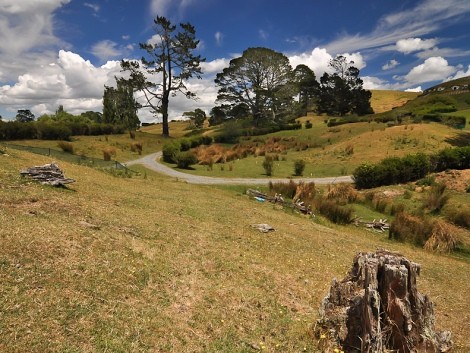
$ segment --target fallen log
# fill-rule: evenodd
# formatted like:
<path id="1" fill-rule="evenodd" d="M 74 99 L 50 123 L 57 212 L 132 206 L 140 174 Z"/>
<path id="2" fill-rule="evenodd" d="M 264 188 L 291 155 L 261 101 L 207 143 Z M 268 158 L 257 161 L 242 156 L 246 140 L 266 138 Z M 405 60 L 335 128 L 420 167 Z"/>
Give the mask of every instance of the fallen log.
<path id="1" fill-rule="evenodd" d="M 63 172 L 56 163 L 52 163 L 39 166 L 35 166 L 25 169 L 19 173 L 23 176 L 27 176 L 45 185 L 60 186 L 64 186 L 71 183 L 75 182 L 75 179 L 66 178 Z"/>
<path id="2" fill-rule="evenodd" d="M 245 192 L 259 201 L 266 201 L 274 203 L 283 205 L 283 206 L 292 208 L 304 214 L 308 214 L 309 215 L 313 214 L 313 213 L 309 205 L 305 205 L 300 199 L 294 202 L 285 201 L 282 195 L 276 193 L 275 196 L 270 196 L 257 190 L 249 189 Z"/>
<path id="3" fill-rule="evenodd" d="M 361 218 L 357 218 L 353 220 L 353 223 L 357 226 L 363 226 L 369 229 L 379 232 L 383 232 L 389 229 L 391 224 L 387 223 L 387 219 L 384 219 L 374 220 L 370 222 L 364 221 L 361 220 Z"/>

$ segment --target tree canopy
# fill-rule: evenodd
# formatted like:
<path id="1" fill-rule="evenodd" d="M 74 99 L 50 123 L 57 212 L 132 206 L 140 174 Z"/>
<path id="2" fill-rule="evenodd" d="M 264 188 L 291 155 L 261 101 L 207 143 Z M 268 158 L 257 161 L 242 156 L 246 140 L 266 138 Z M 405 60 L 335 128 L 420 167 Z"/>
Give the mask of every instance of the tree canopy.
<path id="1" fill-rule="evenodd" d="M 140 48 L 145 51 L 146 56 L 139 60 L 121 61 L 122 69 L 130 73 L 130 80 L 135 88 L 143 93 L 146 102 L 145 107 L 149 107 L 155 115 L 162 114 L 163 130 L 163 136 L 169 136 L 168 113 L 170 95 L 174 96 L 179 92 L 183 93 L 187 98 L 195 98 L 195 94 L 187 89 L 186 81 L 193 77 L 201 78 L 200 62 L 206 61 L 201 56 L 193 54 L 199 43 L 195 34 L 195 29 L 190 23 L 180 23 L 179 29 L 163 16 L 157 16 L 154 22 L 156 35 L 153 42 L 140 43 Z"/>
<path id="2" fill-rule="evenodd" d="M 330 66 L 334 71 L 333 75 L 325 72 L 320 79 L 320 86 L 317 107 L 317 112 L 329 115 L 336 115 L 343 116 L 349 113 L 361 115 L 372 114 L 373 111 L 370 105 L 371 92 L 363 89 L 363 81 L 359 77 L 359 69 L 353 66 L 354 62 L 349 61 L 343 56 L 338 56 L 330 62 Z"/>
<path id="3" fill-rule="evenodd" d="M 267 48 L 258 47 L 245 50 L 242 56 L 231 60 L 229 66 L 216 76 L 215 83 L 220 87 L 218 93 L 217 100 L 228 104 L 233 107 L 239 106 L 248 108 L 254 122 L 258 126 L 268 121 L 278 122 L 283 119 L 291 107 L 295 90 L 292 79 L 292 68 L 287 57 L 283 54 Z"/>
<path id="4" fill-rule="evenodd" d="M 206 114 L 202 109 L 198 108 L 197 108 L 193 111 L 185 112 L 184 111 L 183 116 L 189 118 L 193 127 L 198 129 L 203 127 L 204 122 L 206 119 Z"/>
<path id="5" fill-rule="evenodd" d="M 35 115 L 28 109 L 21 109 L 17 111 L 16 117 L 16 121 L 21 122 L 31 122 L 35 120 Z"/>
<path id="6" fill-rule="evenodd" d="M 102 120 L 106 123 L 119 124 L 124 126 L 131 131 L 136 129 L 140 125 L 140 121 L 137 115 L 137 111 L 140 106 L 134 97 L 134 90 L 131 82 L 121 78 L 116 80 L 117 82 L 117 88 L 105 86 L 105 89 L 103 99 L 103 113 Z"/>

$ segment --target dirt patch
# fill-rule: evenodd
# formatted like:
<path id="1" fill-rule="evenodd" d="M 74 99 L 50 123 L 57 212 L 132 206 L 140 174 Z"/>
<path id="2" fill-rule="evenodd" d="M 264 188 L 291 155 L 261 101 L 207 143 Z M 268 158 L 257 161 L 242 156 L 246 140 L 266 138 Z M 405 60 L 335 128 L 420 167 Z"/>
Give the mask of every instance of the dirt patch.
<path id="1" fill-rule="evenodd" d="M 451 170 L 442 172 L 436 174 L 436 182 L 440 183 L 444 183 L 448 189 L 454 190 L 460 192 L 466 192 L 466 190 L 470 185 L 470 169 L 465 170 Z"/>

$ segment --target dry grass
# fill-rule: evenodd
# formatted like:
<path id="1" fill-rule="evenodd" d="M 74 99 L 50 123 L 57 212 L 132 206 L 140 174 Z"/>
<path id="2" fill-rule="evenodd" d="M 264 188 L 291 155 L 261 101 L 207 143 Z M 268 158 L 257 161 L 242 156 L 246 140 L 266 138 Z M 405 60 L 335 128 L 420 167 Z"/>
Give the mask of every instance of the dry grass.
<path id="1" fill-rule="evenodd" d="M 355 229 L 345 232 L 314 224 L 311 219 L 277 210 L 270 205 L 255 202 L 233 192 L 205 186 L 194 186 L 147 172 L 145 178 L 120 179 L 84 166 L 60 163 L 67 176 L 78 180 L 67 189 L 47 187 L 22 179 L 18 172 L 25 167 L 50 162 L 48 158 L 17 151 L 6 150 L 10 156 L 0 155 L 0 298 L 0 352 L 252 352 L 254 347 L 263 347 L 270 352 L 316 352 L 314 340 L 309 335 L 310 326 L 315 322 L 320 303 L 334 277 L 341 279 L 349 268 L 353 256 L 359 251 L 372 251 L 379 247 L 401 252 L 423 266 L 418 289 L 435 301 L 438 328 L 452 330 L 457 346 L 455 353 L 470 351 L 470 301 L 466 279 L 469 268 L 468 260 L 434 254 Z M 277 230 L 268 234 L 261 234 L 249 226 L 254 223 L 268 223 Z"/>
<path id="2" fill-rule="evenodd" d="M 371 100 L 371 105 L 375 113 L 379 113 L 391 110 L 392 108 L 401 106 L 405 104 L 406 102 L 415 98 L 419 95 L 419 93 L 413 92 L 409 92 L 386 90 L 371 90 L 372 95 Z"/>
<path id="3" fill-rule="evenodd" d="M 448 253 L 452 251 L 456 248 L 459 241 L 457 235 L 459 231 L 456 227 L 449 223 L 443 220 L 439 219 L 434 223 L 431 234 L 424 245 L 424 249 L 428 250 L 443 253 Z"/>

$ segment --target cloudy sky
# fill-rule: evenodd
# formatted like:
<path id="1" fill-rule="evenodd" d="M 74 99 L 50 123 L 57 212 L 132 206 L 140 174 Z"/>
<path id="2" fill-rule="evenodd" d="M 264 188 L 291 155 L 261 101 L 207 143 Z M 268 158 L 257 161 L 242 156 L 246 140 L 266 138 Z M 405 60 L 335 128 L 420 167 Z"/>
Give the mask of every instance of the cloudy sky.
<path id="1" fill-rule="evenodd" d="M 66 111 L 76 114 L 88 110 L 101 111 L 104 85 L 114 85 L 114 76 L 120 73 L 119 59 L 142 57 L 138 43 L 148 41 L 153 35 L 153 18 L 157 15 L 164 15 L 175 23 L 189 22 L 195 26 L 200 43 L 198 51 L 206 60 L 203 79 L 189 82 L 189 88 L 198 93 L 198 102 L 176 96 L 170 103 L 170 118 L 178 118 L 183 112 L 200 108 L 208 112 L 214 105 L 217 91 L 212 79 L 234 58 L 250 47 L 267 47 L 283 53 L 290 58 L 293 67 L 301 63 L 310 66 L 319 78 L 327 68 L 329 60 L 340 53 L 355 61 L 367 89 L 420 90 L 449 79 L 470 75 L 470 0 L 403 0 L 397 1 L 363 0 L 358 1 L 340 0 L 122 0 L 0 0 L 0 114 L 5 119 L 14 118 L 18 109 L 30 109 L 36 116 L 56 110 L 62 104 Z M 141 121 L 152 121 L 154 117 L 141 111 Z"/>

